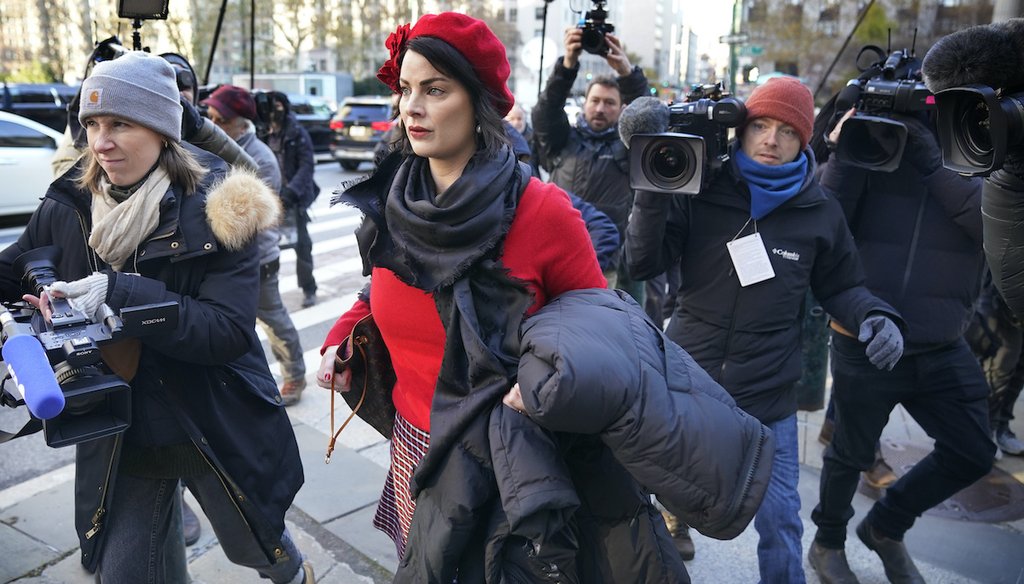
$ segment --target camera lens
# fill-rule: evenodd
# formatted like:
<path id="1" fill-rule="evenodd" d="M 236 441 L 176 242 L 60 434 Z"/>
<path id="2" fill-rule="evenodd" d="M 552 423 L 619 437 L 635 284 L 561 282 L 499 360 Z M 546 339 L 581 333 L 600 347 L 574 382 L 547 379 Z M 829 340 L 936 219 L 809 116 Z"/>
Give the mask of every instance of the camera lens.
<path id="1" fill-rule="evenodd" d="M 890 124 L 867 121 L 851 123 L 855 119 L 851 119 L 844 125 L 843 132 L 848 133 L 848 137 L 844 136 L 854 146 L 849 149 L 849 154 L 855 163 L 869 168 L 880 167 L 892 161 L 894 157 L 900 155 L 900 126 Z"/>
<path id="2" fill-rule="evenodd" d="M 956 118 L 958 125 L 958 130 L 956 134 L 962 153 L 973 164 L 981 166 L 988 166 L 991 162 L 993 153 L 991 133 L 990 114 L 988 106 L 981 100 L 964 103 Z"/>
<path id="3" fill-rule="evenodd" d="M 643 157 L 644 162 L 643 169 L 645 177 L 653 184 L 660 188 L 668 190 L 677 190 L 686 185 L 693 177 L 699 161 L 691 145 L 682 140 L 666 139 L 661 139 L 653 142 L 646 148 Z"/>
<path id="4" fill-rule="evenodd" d="M 581 37 L 581 44 L 583 49 L 590 54 L 603 55 L 607 53 L 607 48 L 605 38 L 603 32 L 591 27 L 587 27 L 583 29 Z"/>

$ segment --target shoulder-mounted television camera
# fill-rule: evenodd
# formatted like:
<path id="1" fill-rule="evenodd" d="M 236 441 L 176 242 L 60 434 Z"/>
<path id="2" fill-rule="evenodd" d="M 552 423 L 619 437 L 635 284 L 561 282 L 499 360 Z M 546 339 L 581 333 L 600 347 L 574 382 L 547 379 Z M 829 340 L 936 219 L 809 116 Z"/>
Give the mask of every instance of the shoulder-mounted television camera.
<path id="1" fill-rule="evenodd" d="M 52 447 L 61 447 L 111 435 L 127 429 L 131 422 L 130 386 L 104 363 L 99 347 L 119 340 L 170 331 L 178 325 L 178 306 L 176 302 L 151 304 L 122 308 L 118 315 L 105 305 L 101 306 L 98 323 L 72 307 L 67 299 L 50 297 L 51 317 L 47 322 L 39 310 L 27 304 L 19 303 L 0 308 L 2 352 L 11 377 L 3 382 L 0 401 L 11 407 L 26 404 L 34 420 L 40 420 L 46 443 Z M 60 258 L 61 248 L 49 246 L 26 251 L 14 261 L 14 271 L 22 274 L 23 288 L 38 297 L 47 286 L 60 279 L 55 267 Z"/>
<path id="2" fill-rule="evenodd" d="M 685 102 L 670 104 L 668 132 L 657 134 L 640 134 L 632 136 L 630 143 L 630 180 L 632 189 L 667 193 L 698 194 L 706 183 L 716 174 L 729 159 L 729 129 L 742 125 L 746 118 L 746 108 L 742 100 L 725 92 L 720 84 L 694 85 Z"/>
<path id="3" fill-rule="evenodd" d="M 995 170 L 1002 168 L 1008 149 L 1024 144 L 1024 92 L 1014 92 L 981 84 L 973 84 L 947 89 L 934 94 L 938 110 L 937 125 L 944 166 L 961 174 L 971 176 L 986 176 Z"/>
<path id="4" fill-rule="evenodd" d="M 1003 167 L 1006 156 L 1024 146 L 1024 25 L 1024 19 L 1011 19 L 1003 22 L 969 27 L 939 39 L 926 54 L 923 65 L 926 82 L 934 91 L 937 110 L 937 129 L 945 167 L 965 175 L 984 176 Z"/>
<path id="5" fill-rule="evenodd" d="M 577 27 L 582 30 L 582 37 L 581 41 L 583 50 L 589 53 L 602 56 L 607 54 L 609 50 L 605 36 L 608 33 L 613 33 L 615 29 L 613 24 L 607 21 L 608 14 L 604 7 L 606 2 L 602 0 L 593 0 L 594 8 L 587 12 Z"/>
<path id="6" fill-rule="evenodd" d="M 840 116 L 852 107 L 856 108 L 855 114 L 844 123 L 836 149 L 837 159 L 870 170 L 892 172 L 898 167 L 907 141 L 907 127 L 901 122 L 892 118 L 892 114 L 907 114 L 934 108 L 934 98 L 921 79 L 921 62 L 907 49 L 893 51 L 882 61 L 884 54 L 879 46 L 867 46 L 860 51 L 858 62 L 866 52 L 875 52 L 881 59 L 868 67 L 859 78 L 851 80 L 839 95 L 836 102 L 836 115 Z"/>

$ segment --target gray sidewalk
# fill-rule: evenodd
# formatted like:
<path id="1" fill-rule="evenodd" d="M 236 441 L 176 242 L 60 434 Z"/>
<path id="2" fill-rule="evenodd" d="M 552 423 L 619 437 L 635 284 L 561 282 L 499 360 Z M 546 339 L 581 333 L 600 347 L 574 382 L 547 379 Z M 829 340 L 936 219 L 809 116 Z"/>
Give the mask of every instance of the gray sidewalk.
<path id="1" fill-rule="evenodd" d="M 385 474 L 388 456 L 387 443 L 359 419 L 343 433 L 330 465 L 323 464 L 329 431 L 329 392 L 310 386 L 299 403 L 290 410 L 307 478 L 287 518 L 288 529 L 314 565 L 318 581 L 329 584 L 389 582 L 397 563 L 393 543 L 370 524 Z M 80 568 L 72 521 L 73 469 L 70 465 L 0 492 L 0 581 L 27 584 L 88 584 L 94 580 Z M 1024 583 L 1024 520 L 992 524 L 947 519 L 927 514 L 908 535 L 907 542 L 928 583 Z M 756 534 L 751 526 L 736 539 L 722 543 L 696 534 L 697 557 L 687 565 L 694 582 L 757 582 Z M 197 584 L 240 584 L 260 581 L 253 572 L 233 565 L 224 557 L 206 520 L 200 542 L 188 549 L 190 575 Z M 822 447 L 816 440 L 823 413 L 799 413 L 802 465 L 800 482 L 805 551 L 814 534 L 809 515 L 816 501 Z M 880 563 L 853 535 L 852 529 L 873 501 L 858 493 L 855 502 L 857 516 L 851 524 L 848 552 L 851 564 L 863 584 L 886 583 Z M 882 440 L 928 448 L 928 439 L 902 410 L 895 411 Z M 1006 457 L 997 465 L 1020 481 L 1024 481 L 1024 458 Z M 306 355 L 310 373 L 314 372 L 320 356 L 313 350 Z M 339 425 L 347 411 L 344 401 L 337 399 Z M 805 561 L 808 583 L 819 582 Z M 1014 429 L 1024 436 L 1021 422 Z"/>

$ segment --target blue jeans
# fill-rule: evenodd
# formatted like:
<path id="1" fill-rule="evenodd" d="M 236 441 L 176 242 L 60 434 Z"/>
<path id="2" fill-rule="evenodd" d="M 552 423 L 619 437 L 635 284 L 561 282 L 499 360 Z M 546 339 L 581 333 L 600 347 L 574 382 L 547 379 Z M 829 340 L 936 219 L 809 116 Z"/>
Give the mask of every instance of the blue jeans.
<path id="1" fill-rule="evenodd" d="M 760 507 L 755 516 L 754 525 L 759 535 L 758 560 L 761 582 L 767 584 L 801 584 L 805 582 L 802 555 L 802 539 L 803 526 L 799 515 L 800 499 L 798 491 L 799 471 L 798 436 L 796 414 L 767 425 L 774 433 L 776 447 L 769 484 Z"/>
<path id="2" fill-rule="evenodd" d="M 153 479 L 118 473 L 114 487 L 97 574 L 102 584 L 178 584 L 186 581 L 184 541 L 181 529 L 181 500 L 177 479 Z M 196 497 L 214 529 L 222 549 L 229 560 L 236 564 L 252 568 L 276 584 L 302 583 L 302 557 L 286 530 L 280 539 L 285 552 L 282 560 L 272 563 L 235 507 L 216 474 L 210 472 L 187 480 L 187 485 Z M 168 542 L 169 537 L 177 538 L 175 542 Z"/>
<path id="3" fill-rule="evenodd" d="M 261 276 L 259 300 L 257 315 L 258 322 L 262 325 L 269 341 L 271 351 L 281 368 L 284 382 L 303 380 L 306 372 L 299 335 L 281 298 L 279 290 L 279 260 L 274 260 L 261 266 Z"/>

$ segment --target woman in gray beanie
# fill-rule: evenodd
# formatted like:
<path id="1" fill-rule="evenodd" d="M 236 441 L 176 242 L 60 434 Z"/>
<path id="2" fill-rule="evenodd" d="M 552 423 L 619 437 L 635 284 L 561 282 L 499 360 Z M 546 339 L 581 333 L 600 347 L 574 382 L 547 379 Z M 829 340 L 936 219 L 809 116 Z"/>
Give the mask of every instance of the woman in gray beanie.
<path id="1" fill-rule="evenodd" d="M 296 441 L 254 329 L 260 276 L 255 234 L 279 220 L 278 198 L 253 173 L 229 171 L 223 160 L 181 142 L 181 107 L 173 68 L 160 57 L 134 52 L 97 65 L 83 84 L 79 119 L 88 136 L 88 149 L 72 170 L 54 182 L 19 240 L 0 253 L 0 299 L 13 302 L 22 298 L 20 276 L 12 268 L 18 255 L 47 245 L 62 248 L 56 271 L 67 281 L 55 282 L 40 298 L 24 296 L 48 316 L 48 296 L 68 298 L 72 306 L 97 323 L 102 304 L 114 309 L 172 301 L 178 306 L 177 325 L 169 332 L 103 345 L 104 367 L 131 384 L 132 424 L 126 431 L 77 444 L 75 517 L 83 565 L 106 583 L 173 582 L 187 581 L 177 486 L 182 479 L 199 501 L 229 559 L 279 584 L 313 582 L 313 574 L 284 527 L 284 515 L 304 479 Z"/>

